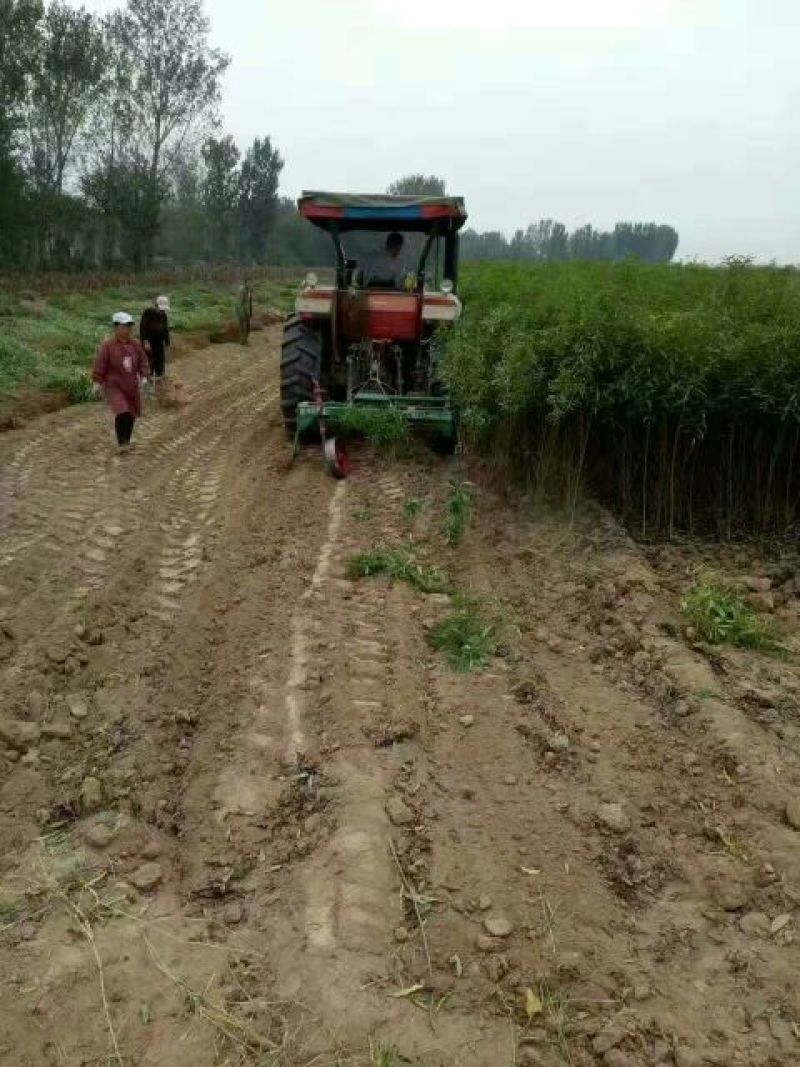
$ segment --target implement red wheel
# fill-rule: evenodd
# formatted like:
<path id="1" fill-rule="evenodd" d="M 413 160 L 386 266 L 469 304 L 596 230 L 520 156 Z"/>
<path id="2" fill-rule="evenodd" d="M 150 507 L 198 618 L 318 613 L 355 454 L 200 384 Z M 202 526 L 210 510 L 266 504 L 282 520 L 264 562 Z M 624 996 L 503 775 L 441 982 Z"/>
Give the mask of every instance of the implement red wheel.
<path id="1" fill-rule="evenodd" d="M 343 446 L 338 442 L 336 438 L 326 438 L 324 445 L 324 455 L 326 467 L 328 471 L 334 478 L 341 479 L 345 478 L 349 471 L 350 467 L 348 458 Z"/>

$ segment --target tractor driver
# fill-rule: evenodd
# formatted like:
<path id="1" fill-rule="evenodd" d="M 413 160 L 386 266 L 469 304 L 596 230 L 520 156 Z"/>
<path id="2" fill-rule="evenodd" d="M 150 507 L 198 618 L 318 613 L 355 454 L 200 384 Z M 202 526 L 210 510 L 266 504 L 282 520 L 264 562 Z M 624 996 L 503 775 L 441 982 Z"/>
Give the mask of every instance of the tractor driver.
<path id="1" fill-rule="evenodd" d="M 405 272 L 400 256 L 404 245 L 404 239 L 402 234 L 398 232 L 392 232 L 387 235 L 384 249 L 378 253 L 368 264 L 360 269 L 357 276 L 357 283 L 366 288 L 379 288 L 402 289 L 404 284 Z"/>

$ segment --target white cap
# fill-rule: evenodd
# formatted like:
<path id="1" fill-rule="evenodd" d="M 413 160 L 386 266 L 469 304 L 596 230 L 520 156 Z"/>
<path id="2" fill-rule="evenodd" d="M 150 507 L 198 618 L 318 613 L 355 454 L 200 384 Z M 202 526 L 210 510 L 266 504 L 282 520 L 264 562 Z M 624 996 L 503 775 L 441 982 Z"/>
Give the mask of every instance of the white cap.
<path id="1" fill-rule="evenodd" d="M 166 311 L 170 309 L 170 305 L 168 296 L 161 295 L 156 298 L 156 307 L 161 310 Z"/>
<path id="2" fill-rule="evenodd" d="M 118 312 L 113 315 L 112 321 L 114 325 L 129 325 L 133 324 L 134 320 L 131 315 L 126 312 Z"/>

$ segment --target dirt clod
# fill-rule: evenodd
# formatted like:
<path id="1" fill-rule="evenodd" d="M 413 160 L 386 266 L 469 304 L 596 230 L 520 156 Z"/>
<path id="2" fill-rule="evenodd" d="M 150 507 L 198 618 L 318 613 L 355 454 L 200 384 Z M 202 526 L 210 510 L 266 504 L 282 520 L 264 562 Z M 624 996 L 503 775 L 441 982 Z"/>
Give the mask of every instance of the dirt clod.
<path id="1" fill-rule="evenodd" d="M 621 834 L 629 831 L 631 827 L 631 821 L 620 803 L 606 803 L 600 805 L 597 810 L 597 819 L 601 825 L 615 833 Z"/>
<path id="2" fill-rule="evenodd" d="M 487 917 L 484 921 L 484 927 L 488 935 L 494 938 L 506 938 L 510 936 L 514 928 L 512 923 L 508 920 L 502 917 Z"/>
<path id="3" fill-rule="evenodd" d="M 612 1027 L 597 1034 L 593 1041 L 592 1045 L 594 1052 L 598 1055 L 603 1055 L 610 1050 L 616 1048 L 626 1037 L 625 1031 Z"/>
<path id="4" fill-rule="evenodd" d="M 86 843 L 92 847 L 102 850 L 108 847 L 114 839 L 114 834 L 110 827 L 101 823 L 97 823 L 89 826 L 84 831 L 83 836 Z"/>
<path id="5" fill-rule="evenodd" d="M 769 592 L 772 586 L 771 580 L 765 577 L 749 576 L 743 577 L 743 583 L 748 590 L 755 593 L 764 593 Z"/>
<path id="6" fill-rule="evenodd" d="M 415 817 L 414 813 L 408 805 L 399 797 L 395 795 L 390 798 L 386 804 L 386 812 L 391 822 L 394 826 L 401 827 L 413 824 Z"/>
<path id="7" fill-rule="evenodd" d="M 72 736 L 72 727 L 70 723 L 65 721 L 55 721 L 43 724 L 41 730 L 42 736 L 46 738 L 66 740 Z"/>
<path id="8" fill-rule="evenodd" d="M 751 937 L 768 937 L 770 934 L 770 920 L 766 914 L 759 912 L 749 912 L 740 919 L 739 924 L 742 932 Z"/>
<path id="9" fill-rule="evenodd" d="M 723 879 L 714 886 L 713 893 L 715 901 L 723 910 L 732 912 L 742 909 L 747 905 L 750 895 L 746 885 L 727 879 Z"/>
<path id="10" fill-rule="evenodd" d="M 93 776 L 89 776 L 83 780 L 80 792 L 81 809 L 85 815 L 98 809 L 102 806 L 104 799 L 104 792 L 102 784 L 99 779 Z"/>
<path id="11" fill-rule="evenodd" d="M 245 914 L 243 906 L 237 902 L 232 902 L 223 908 L 222 913 L 222 921 L 227 925 L 238 925 L 243 921 Z"/>
<path id="12" fill-rule="evenodd" d="M 69 696 L 67 699 L 67 705 L 70 715 L 75 719 L 80 721 L 86 718 L 88 714 L 88 704 L 84 698 L 77 696 Z"/>
<path id="13" fill-rule="evenodd" d="M 36 723 L 18 720 L 0 720 L 0 739 L 12 748 L 23 751 L 38 743 L 41 735 L 41 729 Z"/>
<path id="14" fill-rule="evenodd" d="M 490 953 L 498 951 L 502 944 L 501 940 L 483 933 L 479 933 L 476 938 L 476 946 L 480 952 Z"/>
<path id="15" fill-rule="evenodd" d="M 142 891 L 148 891 L 156 887 L 161 881 L 163 877 L 163 872 L 160 864 L 152 862 L 141 866 L 130 875 L 130 882 L 138 889 Z"/>

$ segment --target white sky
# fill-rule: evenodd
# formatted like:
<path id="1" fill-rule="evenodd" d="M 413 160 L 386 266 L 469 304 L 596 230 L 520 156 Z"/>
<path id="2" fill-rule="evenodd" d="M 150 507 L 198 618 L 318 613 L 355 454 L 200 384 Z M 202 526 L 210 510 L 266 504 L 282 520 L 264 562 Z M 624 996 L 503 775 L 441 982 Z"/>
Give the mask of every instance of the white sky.
<path id="1" fill-rule="evenodd" d="M 472 226 L 509 232 L 541 217 L 560 218 L 570 229 L 587 221 L 604 228 L 625 219 L 673 223 L 682 235 L 678 256 L 717 259 L 731 252 L 800 263 L 798 192 L 800 81 L 800 0 L 300 0 L 206 0 L 213 40 L 233 57 L 222 95 L 224 124 L 242 148 L 257 135 L 270 134 L 286 159 L 282 191 L 293 196 L 305 187 L 381 192 L 391 180 L 411 171 L 444 176 L 450 191 L 465 196 Z M 89 7 L 103 12 L 116 5 L 110 0 L 88 0 Z"/>

